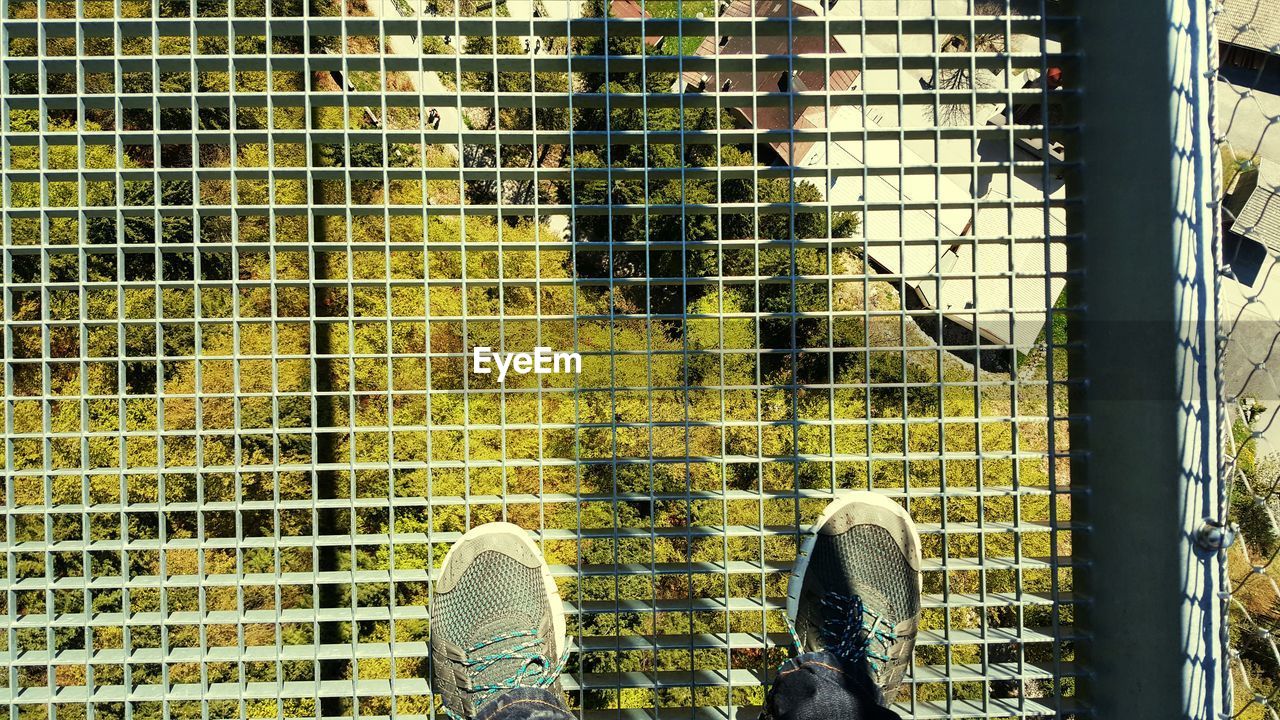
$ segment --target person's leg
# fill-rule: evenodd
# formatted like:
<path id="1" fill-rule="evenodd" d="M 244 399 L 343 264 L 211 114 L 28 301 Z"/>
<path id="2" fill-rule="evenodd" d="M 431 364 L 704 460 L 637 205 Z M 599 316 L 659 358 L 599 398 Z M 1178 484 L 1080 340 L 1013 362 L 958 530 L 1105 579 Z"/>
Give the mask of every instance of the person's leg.
<path id="1" fill-rule="evenodd" d="M 847 672 L 843 661 L 828 651 L 801 654 L 783 664 L 770 690 L 764 716 L 771 720 L 898 720 L 898 715 L 880 704 L 880 692 L 866 672 Z"/>
<path id="2" fill-rule="evenodd" d="M 573 717 L 566 705 L 557 679 L 567 656 L 565 615 L 556 587 L 542 555 L 525 530 L 507 523 L 492 523 L 475 528 L 463 536 L 447 554 L 434 587 L 430 611 L 433 690 L 443 696 L 445 713 L 456 720 L 568 720 Z"/>
<path id="3" fill-rule="evenodd" d="M 576 720 L 576 716 L 567 707 L 559 690 L 552 691 L 542 688 L 519 688 L 501 693 L 492 701 L 481 708 L 475 720 Z"/>
<path id="4" fill-rule="evenodd" d="M 892 500 L 869 492 L 852 492 L 833 501 L 818 520 L 814 534 L 803 543 L 788 587 L 788 619 L 800 655 L 783 665 L 769 695 L 765 716 L 779 720 L 874 719 L 898 717 L 889 708 L 909 667 L 920 615 L 920 540 L 910 516 Z"/>

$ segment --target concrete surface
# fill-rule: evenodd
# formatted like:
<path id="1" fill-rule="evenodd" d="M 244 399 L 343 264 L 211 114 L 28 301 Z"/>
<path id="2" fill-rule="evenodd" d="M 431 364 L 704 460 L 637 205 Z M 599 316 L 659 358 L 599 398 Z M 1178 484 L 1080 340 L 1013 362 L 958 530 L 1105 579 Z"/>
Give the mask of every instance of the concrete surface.
<path id="1" fill-rule="evenodd" d="M 413 88 L 419 92 L 438 94 L 445 94 L 451 92 L 443 84 L 437 72 L 433 71 L 404 72 Z M 457 134 L 460 127 L 460 116 L 456 106 L 448 105 L 429 106 L 424 109 L 423 121 L 427 120 L 425 113 L 434 107 L 440 113 L 440 122 L 438 128 L 426 132 Z M 422 55 L 419 42 L 409 36 L 395 35 L 387 38 L 387 49 L 394 54 L 409 57 Z M 375 0 L 366 4 L 373 16 L 381 17 L 398 18 L 400 14 L 391 0 Z M 412 5 L 420 0 L 408 0 Z"/>
<path id="2" fill-rule="evenodd" d="M 1247 284 L 1228 277 L 1222 278 L 1219 302 L 1219 316 L 1228 340 L 1223 372 L 1227 397 L 1247 397 L 1263 404 L 1268 409 L 1253 422 L 1260 435 L 1260 454 L 1280 452 L 1280 346 L 1280 258 L 1268 250 L 1261 250 L 1247 260 L 1248 266 L 1236 268 L 1236 276 L 1244 279 Z M 1261 157 L 1258 185 L 1280 185 L 1280 95 L 1273 84 L 1265 86 L 1266 90 L 1247 87 L 1256 78 L 1234 74 L 1238 84 L 1222 78 L 1217 82 L 1219 130 L 1238 155 L 1254 154 Z M 1223 258 L 1227 262 L 1245 263 L 1243 253 Z"/>
<path id="3" fill-rule="evenodd" d="M 584 3 L 583 0 L 543 0 L 542 5 L 546 12 L 548 17 L 555 19 L 575 18 L 581 16 Z M 507 0 L 505 6 L 511 18 L 532 18 L 533 6 L 532 0 Z"/>
<path id="4" fill-rule="evenodd" d="M 1249 283 L 1239 282 L 1232 277 L 1224 277 L 1221 283 L 1219 302 L 1219 316 L 1230 339 L 1225 370 L 1228 394 L 1253 396 L 1267 404 L 1280 404 L 1280 257 L 1269 251 L 1264 251 L 1249 259 L 1249 266 L 1235 268 L 1234 276 L 1243 278 Z M 1280 160 L 1264 161 L 1259 168 L 1259 184 L 1280 184 Z M 1237 256 L 1223 258 L 1228 263 L 1241 259 Z"/>
<path id="5" fill-rule="evenodd" d="M 1220 131 L 1237 152 L 1250 152 L 1280 164 L 1280 95 L 1236 85 L 1224 79 L 1218 82 L 1218 110 Z"/>

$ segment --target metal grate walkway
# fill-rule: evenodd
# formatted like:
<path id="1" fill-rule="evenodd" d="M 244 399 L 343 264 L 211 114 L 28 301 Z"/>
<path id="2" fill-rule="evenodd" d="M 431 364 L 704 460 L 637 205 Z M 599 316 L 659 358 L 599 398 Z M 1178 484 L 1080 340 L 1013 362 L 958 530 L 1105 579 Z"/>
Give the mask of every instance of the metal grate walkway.
<path id="1" fill-rule="evenodd" d="M 528 527 L 543 546 L 569 611 L 573 653 L 563 685 L 583 717 L 752 717 L 787 647 L 783 597 L 798 540 L 831 497 L 848 488 L 874 489 L 906 504 L 919 524 L 925 552 L 923 629 L 900 710 L 911 717 L 1040 717 L 1078 709 L 1072 506 L 1067 390 L 1082 379 L 1067 362 L 1066 318 L 1080 312 L 1070 293 L 1067 175 L 1073 170 L 1074 51 L 1061 45 L 1071 19 L 1054 2 L 693 0 L 571 1 L 271 0 L 2 0 L 0 118 L 3 124 L 4 498 L 0 697 L 11 719 L 438 716 L 429 688 L 428 608 L 433 570 L 465 529 L 500 518 Z M 470 347 L 527 351 L 538 345 L 582 354 L 581 374 L 485 376 L 470 371 Z"/>

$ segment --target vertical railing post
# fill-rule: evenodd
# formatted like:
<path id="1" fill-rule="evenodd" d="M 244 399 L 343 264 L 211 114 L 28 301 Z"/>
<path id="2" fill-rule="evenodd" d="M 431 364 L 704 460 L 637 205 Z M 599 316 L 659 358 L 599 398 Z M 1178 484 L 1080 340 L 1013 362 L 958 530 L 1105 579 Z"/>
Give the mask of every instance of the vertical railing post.
<path id="1" fill-rule="evenodd" d="M 1088 268 L 1080 285 L 1087 318 L 1077 329 L 1087 381 L 1076 396 L 1086 421 L 1073 428 L 1072 447 L 1086 451 L 1072 479 L 1088 488 L 1074 514 L 1091 528 L 1078 536 L 1074 551 L 1089 562 L 1078 572 L 1077 587 L 1086 597 L 1079 618 L 1088 638 L 1078 650 L 1089 671 L 1082 680 L 1081 697 L 1099 718 L 1217 718 L 1224 710 L 1220 553 L 1197 542 L 1206 518 L 1217 519 L 1220 491 L 1215 337 L 1216 219 L 1211 125 L 1210 0 L 1133 0 L 1123 3 L 1079 1 L 1079 44 L 1083 52 L 1082 144 L 1083 188 L 1081 267 Z"/>

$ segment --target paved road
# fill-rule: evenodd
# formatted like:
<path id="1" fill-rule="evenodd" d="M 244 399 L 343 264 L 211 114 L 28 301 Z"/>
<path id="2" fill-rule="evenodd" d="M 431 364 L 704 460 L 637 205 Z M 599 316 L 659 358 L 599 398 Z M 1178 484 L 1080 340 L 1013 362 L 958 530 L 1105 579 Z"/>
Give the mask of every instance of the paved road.
<path id="1" fill-rule="evenodd" d="M 425 93 L 442 94 L 452 93 L 443 84 L 437 71 L 404 73 L 414 90 Z M 409 36 L 395 35 L 387 38 L 387 49 L 394 54 L 409 57 L 421 56 L 419 43 Z M 455 134 L 455 139 L 460 126 L 458 109 L 453 104 L 433 106 L 441 114 L 438 128 L 433 132 Z M 391 0 L 372 0 L 366 5 L 375 17 L 397 18 L 401 16 Z M 413 3 L 419 0 L 408 0 Z"/>
<path id="2" fill-rule="evenodd" d="M 1235 85 L 1226 80 L 1220 80 L 1218 84 L 1218 108 L 1220 129 L 1237 152 L 1251 152 L 1280 165 L 1280 95 Z"/>
<path id="3" fill-rule="evenodd" d="M 547 13 L 548 17 L 555 19 L 574 18 L 582 16 L 583 0 L 543 0 L 542 4 Z M 507 0 L 505 6 L 511 18 L 531 18 L 533 11 L 533 0 Z"/>
<path id="4" fill-rule="evenodd" d="M 1225 277 L 1220 285 L 1219 312 L 1225 331 L 1230 333 L 1223 371 L 1227 395 L 1250 397 L 1264 404 L 1268 411 L 1254 423 L 1261 435 L 1259 455 L 1280 452 L 1280 329 L 1280 258 L 1268 251 L 1260 255 L 1256 269 L 1251 263 L 1241 276 L 1251 281 L 1248 286 Z M 1220 131 L 1238 154 L 1254 154 L 1261 157 L 1259 185 L 1280 186 L 1280 96 L 1274 83 L 1263 89 L 1250 89 L 1246 84 L 1257 79 L 1236 74 L 1239 85 L 1222 78 L 1218 84 L 1218 110 Z"/>
<path id="5" fill-rule="evenodd" d="M 1269 251 L 1259 251 L 1256 256 L 1246 257 L 1247 253 L 1225 256 L 1224 261 L 1237 265 L 1237 276 L 1247 281 L 1248 285 L 1230 278 L 1223 278 L 1219 300 L 1219 312 L 1224 328 L 1229 334 L 1229 343 L 1224 370 L 1228 394 L 1254 397 L 1269 406 L 1280 406 L 1280 319 L 1280 257 Z M 1272 161 L 1260 165 L 1259 185 L 1280 185 L 1280 162 Z M 1273 422 L 1269 431 L 1276 450 L 1280 450 L 1280 422 Z"/>

